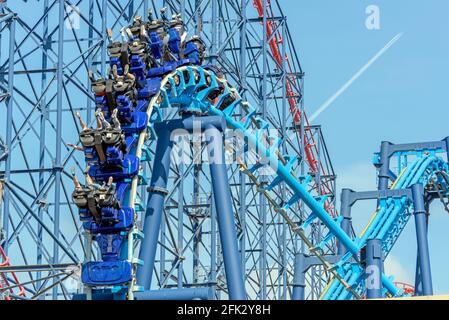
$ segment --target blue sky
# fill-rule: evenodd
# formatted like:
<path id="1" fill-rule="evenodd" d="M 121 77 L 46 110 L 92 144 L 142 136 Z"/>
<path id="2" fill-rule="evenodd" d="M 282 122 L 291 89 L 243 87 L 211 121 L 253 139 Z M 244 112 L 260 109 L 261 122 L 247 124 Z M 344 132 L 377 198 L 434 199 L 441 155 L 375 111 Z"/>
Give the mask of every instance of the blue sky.
<path id="1" fill-rule="evenodd" d="M 403 33 L 402 37 L 382 56 L 343 94 L 323 113 L 314 121 L 322 125 L 326 139 L 338 176 L 338 186 L 361 190 L 373 189 L 376 185 L 374 168 L 371 164 L 373 152 L 377 151 L 382 139 L 397 143 L 439 140 L 448 135 L 447 124 L 449 117 L 449 22 L 447 18 L 449 2 L 444 0 L 418 1 L 397 0 L 393 1 L 330 0 L 298 1 L 282 1 L 284 12 L 288 13 L 289 26 L 306 74 L 305 85 L 305 102 L 309 116 L 315 111 L 397 34 Z M 449 225 L 449 215 L 435 202 L 430 224 L 430 240 L 435 292 L 440 293 L 449 293 L 449 278 L 447 274 L 449 259 L 446 248 L 449 239 L 446 230 Z M 413 280 L 416 248 L 414 234 L 414 225 L 412 220 L 387 262 L 387 269 L 397 275 L 397 280 L 408 281 Z M 359 232 L 373 212 L 375 203 L 364 203 L 355 207 L 354 224 Z M 365 8 L 370 5 L 377 5 L 380 10 L 380 30 L 368 30 L 365 26 L 366 17 Z"/>

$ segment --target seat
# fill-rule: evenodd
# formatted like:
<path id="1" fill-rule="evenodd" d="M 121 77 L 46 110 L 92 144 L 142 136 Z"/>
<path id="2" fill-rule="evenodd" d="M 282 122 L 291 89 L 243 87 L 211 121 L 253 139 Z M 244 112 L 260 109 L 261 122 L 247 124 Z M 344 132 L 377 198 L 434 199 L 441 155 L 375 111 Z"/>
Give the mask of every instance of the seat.
<path id="1" fill-rule="evenodd" d="M 105 286 L 118 285 L 126 283 L 132 281 L 132 267 L 130 262 L 126 261 L 106 261 L 102 262 L 89 262 L 85 263 L 82 267 L 81 278 L 83 283 L 92 286 Z"/>

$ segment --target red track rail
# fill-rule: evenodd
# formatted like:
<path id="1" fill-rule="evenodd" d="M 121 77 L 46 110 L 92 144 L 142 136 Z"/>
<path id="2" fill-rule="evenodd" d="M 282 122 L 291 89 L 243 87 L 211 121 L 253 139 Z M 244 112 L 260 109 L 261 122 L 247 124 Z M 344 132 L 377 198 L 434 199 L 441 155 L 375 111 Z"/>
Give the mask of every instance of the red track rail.
<path id="1" fill-rule="evenodd" d="M 23 286 L 18 284 L 20 283 L 15 273 L 11 271 L 11 275 L 15 283 L 19 285 L 18 287 L 19 291 L 16 295 L 15 292 L 13 288 L 8 289 L 9 293 L 12 294 L 19 296 L 25 297 L 25 290 Z M 1 259 L 0 268 L 10 266 L 10 261 L 6 254 L 1 246 L 0 247 L 0 255 Z M 7 278 L 6 273 L 0 273 L 0 290 L 11 285 Z M 12 298 L 8 296 L 6 296 L 5 300 L 12 300 Z"/>
<path id="2" fill-rule="evenodd" d="M 312 173 L 321 173 L 321 175 L 328 175 L 324 166 L 323 163 L 318 163 L 318 148 L 311 129 L 306 113 L 304 113 L 304 150 L 306 159 Z M 296 77 L 289 77 L 286 83 L 286 95 L 289 105 L 289 110 L 292 115 L 295 127 L 299 128 L 301 123 L 301 111 L 295 98 L 302 94 L 295 91 L 295 87 L 292 85 L 292 81 L 298 89 L 300 86 Z M 278 31 L 274 32 L 273 30 L 277 30 L 276 22 L 270 19 L 268 19 L 266 27 L 267 38 L 271 53 L 275 61 L 280 68 L 282 65 L 282 56 L 279 46 L 283 41 L 282 36 Z M 263 0 L 254 0 L 253 2 L 260 18 L 264 18 Z M 322 195 L 327 195 L 332 194 L 332 187 L 327 183 L 325 182 L 321 184 L 320 193 Z M 329 199 L 325 204 L 325 208 L 328 213 L 333 216 L 337 215 L 334 207 L 331 201 Z M 274 17 L 273 13 L 270 2 L 271 1 L 267 0 L 267 18 Z M 287 54 L 285 58 L 288 73 L 293 74 L 291 65 Z"/>
<path id="3" fill-rule="evenodd" d="M 415 287 L 411 285 L 405 283 L 399 282 L 394 282 L 395 286 L 400 289 L 403 289 L 405 294 L 415 295 Z"/>

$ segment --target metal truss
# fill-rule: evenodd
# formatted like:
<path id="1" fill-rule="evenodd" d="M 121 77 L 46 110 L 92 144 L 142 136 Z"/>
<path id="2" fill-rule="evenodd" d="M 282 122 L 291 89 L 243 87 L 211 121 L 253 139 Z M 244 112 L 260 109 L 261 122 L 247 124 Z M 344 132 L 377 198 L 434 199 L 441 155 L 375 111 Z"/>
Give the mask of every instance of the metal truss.
<path id="1" fill-rule="evenodd" d="M 69 285 L 69 279 L 77 277 L 79 265 L 91 251 L 91 244 L 85 241 L 75 207 L 71 202 L 71 172 L 84 172 L 83 159 L 66 145 L 76 142 L 80 128 L 73 113 L 79 112 L 88 123 L 92 123 L 95 106 L 90 90 L 88 69 L 103 75 L 107 73 L 106 30 L 111 27 L 115 39 L 120 37 L 120 29 L 130 23 L 135 15 L 146 17 L 149 8 L 158 16 L 160 8 L 167 7 L 170 12 L 180 12 L 191 34 L 199 34 L 208 47 L 208 62 L 218 67 L 252 105 L 259 106 L 258 115 L 267 120 L 284 140 L 282 153 L 299 155 L 302 161 L 297 171 L 314 176 L 309 191 L 317 196 L 325 194 L 329 197 L 329 213 L 335 216 L 335 176 L 320 126 L 308 126 L 304 118 L 303 87 L 304 76 L 285 16 L 278 1 L 261 1 L 264 15 L 260 17 L 251 0 L 172 0 L 168 1 L 116 0 L 68 0 L 27 1 L 26 6 L 33 6 L 33 10 L 18 10 L 24 5 L 9 2 L 1 9 L 4 14 L 15 14 L 12 20 L 0 21 L 1 49 L 9 48 L 9 57 L 2 54 L 8 50 L 0 50 L 0 108 L 7 111 L 0 121 L 0 180 L 5 189 L 2 208 L 2 225 L 7 238 L 3 245 L 29 297 L 36 298 L 70 299 L 71 294 L 83 289 Z M 193 143 L 189 163 L 172 167 L 155 269 L 156 288 L 193 287 L 207 283 L 216 286 L 215 298 L 227 298 L 227 290 L 212 203 L 210 175 L 207 167 L 196 161 L 204 148 L 203 143 Z M 309 253 L 307 248 L 273 207 L 254 182 L 245 175 L 237 163 L 231 163 L 228 171 L 248 297 L 254 299 L 290 299 L 295 253 Z M 312 266 L 307 275 L 308 298 L 315 299 L 320 296 L 329 278 L 322 265 Z M 312 244 L 319 244 L 327 228 L 320 222 L 315 222 L 308 236 Z M 292 196 L 282 184 L 274 190 L 278 204 Z M 296 214 L 295 222 L 300 223 L 307 217 L 303 205 L 300 201 L 293 210 Z M 315 170 L 308 160 L 306 144 L 311 148 L 318 165 Z M 290 104 L 294 100 L 302 121 L 296 124 Z M 335 241 L 327 245 L 326 254 L 336 254 Z M 272 38 L 278 46 L 281 62 L 270 44 Z M 146 199 L 146 191 L 143 186 L 140 195 L 142 204 Z M 144 170 L 151 177 L 151 161 Z M 167 112 L 163 118 L 172 119 L 176 114 Z M 93 247 L 92 258 L 98 257 L 98 249 Z M 152 153 L 155 145 L 148 141 Z M 10 31 L 15 37 L 8 37 Z"/>

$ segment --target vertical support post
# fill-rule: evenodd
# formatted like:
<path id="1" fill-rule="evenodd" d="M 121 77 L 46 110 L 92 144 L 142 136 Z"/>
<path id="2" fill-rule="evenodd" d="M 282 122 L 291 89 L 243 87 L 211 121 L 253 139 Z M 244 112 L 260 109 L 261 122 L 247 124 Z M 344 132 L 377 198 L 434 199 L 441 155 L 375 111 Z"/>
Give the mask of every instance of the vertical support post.
<path id="1" fill-rule="evenodd" d="M 144 21 L 148 21 L 148 12 L 149 8 L 148 6 L 148 2 L 147 0 L 143 0 L 143 9 L 142 20 Z"/>
<path id="2" fill-rule="evenodd" d="M 179 174 L 181 180 L 178 187 L 178 232 L 177 236 L 178 236 L 177 248 L 180 261 L 179 261 L 177 273 L 177 288 L 183 288 L 183 261 L 181 256 L 182 254 L 184 233 L 183 235 L 184 227 L 183 221 L 184 215 L 184 180 L 183 176 L 184 172 L 184 166 L 181 159 L 181 162 L 178 167 L 179 167 Z M 184 139 L 184 136 L 180 136 L 181 139 Z M 182 155 L 181 158 L 182 160 Z"/>
<path id="3" fill-rule="evenodd" d="M 420 267 L 419 258 L 419 254 L 417 254 L 416 258 L 415 277 L 415 286 L 414 295 L 417 296 L 421 296 L 422 294 L 422 285 Z"/>
<path id="4" fill-rule="evenodd" d="M 445 143 L 446 149 L 446 154 L 448 162 L 449 160 L 449 137 L 447 137 L 444 139 L 443 140 Z"/>
<path id="5" fill-rule="evenodd" d="M 301 158 L 300 167 L 300 173 L 303 177 L 305 173 L 305 109 L 304 98 L 305 92 L 304 75 L 302 75 L 300 79 L 301 96 L 300 103 L 300 124 L 299 128 L 300 134 L 300 154 Z M 304 253 L 305 251 L 305 243 L 299 237 L 295 237 L 295 246 L 299 248 L 299 252 Z M 303 218 L 305 210 L 305 203 L 302 199 L 299 202 L 299 208 L 300 210 L 299 217 Z M 296 125 L 294 124 L 295 128 L 292 130 L 297 130 Z M 297 244 L 299 240 L 299 245 Z"/>
<path id="6" fill-rule="evenodd" d="M 0 2 L 0 13 L 3 17 L 5 14 L 5 10 L 6 4 L 3 0 L 3 2 Z M 2 34 L 0 31 L 0 60 L 1 62 L 2 53 L 1 55 L 2 49 Z M 4 74 L 0 75 L 0 81 L 3 81 L 4 79 Z M 3 22 L 0 22 L 0 29 L 4 28 L 3 27 Z"/>
<path id="7" fill-rule="evenodd" d="M 195 18 L 194 16 L 196 34 L 199 36 L 202 30 L 202 26 L 201 5 L 202 1 L 200 0 L 195 0 L 195 8 L 194 13 L 195 11 Z M 212 1 L 212 5 L 213 5 L 218 1 L 216 0 L 217 1 Z"/>
<path id="8" fill-rule="evenodd" d="M 198 216 L 196 214 L 199 212 L 195 212 L 195 217 L 191 220 L 193 220 L 192 227 L 194 235 L 193 240 L 193 259 L 192 264 L 193 268 L 193 283 L 198 283 L 199 274 L 198 273 L 198 268 L 200 264 L 199 259 L 199 248 L 201 244 L 201 229 Z M 200 205 L 200 177 L 202 170 L 202 163 L 194 164 L 194 170 L 193 177 L 194 175 L 193 192 L 193 200 L 195 207 L 194 211 L 199 209 Z M 197 148 L 195 153 L 201 153 L 202 151 L 201 134 L 197 137 L 194 133 L 194 139 L 198 139 L 198 143 L 195 142 Z"/>
<path id="9" fill-rule="evenodd" d="M 246 214 L 247 210 L 246 195 L 246 174 L 239 170 L 239 197 L 240 203 L 239 210 L 239 214 L 241 226 L 244 235 L 240 237 L 240 244 L 242 267 L 242 271 L 245 283 L 246 281 Z M 241 0 L 241 18 L 242 20 L 240 32 L 240 65 L 239 67 L 241 88 L 240 90 L 242 98 L 245 99 L 246 97 L 247 84 L 246 83 L 246 53 L 247 55 L 246 47 L 247 25 L 247 5 L 245 0 Z M 241 114 L 245 114 L 243 108 L 240 104 L 239 108 Z M 245 154 L 242 156 L 245 157 Z"/>
<path id="10" fill-rule="evenodd" d="M 305 300 L 305 285 L 306 287 L 305 278 L 305 256 L 303 253 L 299 253 L 295 255 L 294 270 L 293 288 L 292 293 L 292 300 Z"/>
<path id="11" fill-rule="evenodd" d="M 134 10 L 134 0 L 132 0 L 128 2 L 128 21 L 130 24 L 133 20 Z"/>
<path id="12" fill-rule="evenodd" d="M 217 280 L 217 238 L 216 207 L 214 203 L 213 195 L 212 194 L 209 200 L 210 202 L 210 208 L 211 230 L 211 234 L 210 232 L 211 237 L 210 241 L 211 249 L 211 268 L 210 272 L 209 285 L 211 286 L 213 299 L 215 299 L 216 288 Z"/>
<path id="13" fill-rule="evenodd" d="M 389 148 L 392 144 L 390 142 L 384 141 L 381 144 L 380 157 L 381 167 L 380 165 L 378 177 L 379 178 L 378 183 L 378 190 L 387 190 L 388 188 L 389 174 Z"/>
<path id="14" fill-rule="evenodd" d="M 107 0 L 102 0 L 102 7 L 101 11 L 102 23 L 102 37 L 101 58 L 101 73 L 104 77 L 106 74 L 106 70 L 107 50 L 107 12 L 108 4 Z"/>
<path id="15" fill-rule="evenodd" d="M 62 151 L 62 120 L 63 98 L 63 70 L 64 38 L 64 29 L 65 1 L 61 0 L 59 2 L 59 15 L 58 38 L 58 52 L 57 75 L 57 90 L 56 133 L 56 153 L 54 166 L 55 180 L 55 192 L 54 215 L 54 231 L 55 240 L 59 240 L 60 228 L 60 195 L 61 191 Z M 56 264 L 59 263 L 59 243 L 54 242 L 52 263 Z M 55 285 L 52 292 L 53 300 L 56 300 L 58 296 L 58 286 Z M 53 283 L 56 284 L 58 279 L 54 278 Z"/>
<path id="16" fill-rule="evenodd" d="M 42 194 L 45 181 L 45 174 L 44 170 L 45 162 L 46 133 L 47 107 L 47 102 L 44 94 L 47 84 L 47 73 L 42 71 L 41 80 L 41 91 L 42 97 L 41 106 L 40 127 L 40 131 L 39 135 L 40 139 L 39 154 L 39 169 L 42 170 L 39 174 L 39 193 Z M 47 50 L 51 43 L 48 38 L 48 0 L 44 0 L 43 11 L 44 16 L 43 25 L 43 43 L 44 41 L 42 59 L 42 70 L 46 70 L 48 65 Z M 37 231 L 37 253 L 36 264 L 42 264 L 43 228 L 40 224 L 38 224 Z M 39 207 L 38 212 L 38 216 L 41 221 L 43 220 L 43 208 Z M 42 274 L 39 270 L 36 274 L 36 278 L 40 279 Z M 35 286 L 40 287 L 42 281 L 38 280 Z M 42 295 L 40 299 L 42 299 L 46 296 Z"/>
<path id="17" fill-rule="evenodd" d="M 93 33 L 94 31 L 92 26 L 94 25 L 94 0 L 89 0 L 89 12 L 88 16 L 89 20 L 88 33 L 88 48 L 91 48 L 93 44 Z M 92 107 L 92 101 L 90 97 L 85 97 L 87 98 L 86 109 L 86 121 L 89 125 L 91 123 Z M 88 57 L 87 60 L 87 66 L 89 70 L 91 70 L 93 65 L 94 54 L 91 52 Z M 88 87 L 89 89 L 91 85 L 91 83 L 89 77 L 87 77 Z"/>
<path id="18" fill-rule="evenodd" d="M 351 214 L 351 209 L 350 196 L 353 191 L 349 189 L 343 189 L 341 195 L 341 203 L 340 214 L 343 218 L 343 221 L 341 223 L 341 227 L 345 233 L 349 236 L 350 236 L 351 230 L 351 219 L 352 221 Z M 338 254 L 340 255 L 344 255 L 347 251 L 346 247 L 339 241 L 338 244 Z"/>
<path id="19" fill-rule="evenodd" d="M 211 39 L 211 49 L 210 62 L 211 64 L 215 64 L 217 59 L 217 35 L 218 29 L 217 8 L 217 1 L 212 1 L 211 6 L 211 17 L 212 21 L 211 32 L 212 32 Z"/>
<path id="20" fill-rule="evenodd" d="M 145 237 L 142 241 L 139 255 L 139 259 L 144 260 L 144 265 L 139 267 L 137 271 L 137 283 L 145 288 L 145 290 L 150 290 L 153 270 L 154 266 L 160 228 L 164 206 L 164 201 L 167 194 L 166 190 L 170 167 L 170 159 L 172 147 L 172 143 L 170 140 L 170 131 L 166 128 L 157 128 L 158 136 L 153 172 L 151 179 L 149 190 L 149 195 L 144 220 L 144 233 Z"/>
<path id="21" fill-rule="evenodd" d="M 288 113 L 287 104 L 287 78 L 288 76 L 286 68 L 287 62 L 287 43 L 283 41 L 282 44 L 282 60 L 281 60 L 282 78 L 282 137 L 287 137 L 287 111 Z M 287 261 L 287 235 L 289 231 L 287 227 L 286 220 L 279 216 L 282 224 L 282 272 L 283 292 L 281 296 L 282 300 L 286 300 L 288 290 L 287 286 L 288 282 Z M 283 204 L 285 203 L 287 199 L 286 186 L 283 182 L 281 188 L 281 196 Z M 284 18 L 282 22 L 282 39 L 287 39 L 287 33 L 286 18 Z M 287 154 L 287 144 L 285 140 L 282 144 L 282 154 Z"/>
<path id="22" fill-rule="evenodd" d="M 1 181 L 0 184 L 0 246 L 2 245 L 2 241 L 4 236 L 6 237 L 6 234 L 3 233 L 3 228 L 2 230 L 3 224 L 3 185 Z M 6 5 L 5 1 L 4 3 L 0 3 L 0 14 L 4 16 L 4 8 Z M 1 62 L 2 42 L 2 34 L 0 31 L 0 60 Z M 0 76 L 0 82 L 4 82 L 5 78 L 3 74 L 1 75 Z M 3 23 L 1 21 L 0 23 L 0 29 L 4 28 L 3 27 Z M 7 151 L 5 148 L 5 152 Z"/>
<path id="23" fill-rule="evenodd" d="M 201 132 L 201 127 L 198 128 L 197 125 L 201 122 L 197 121 L 193 121 L 193 133 L 192 137 L 193 149 L 193 157 L 194 161 L 193 170 L 193 192 L 194 216 L 192 219 L 193 244 L 192 246 L 193 256 L 192 263 L 193 283 L 198 283 L 199 277 L 199 268 L 200 262 L 199 251 L 201 243 L 201 225 L 199 222 L 199 218 L 198 214 L 200 209 L 200 199 L 201 185 L 200 179 L 203 168 L 201 161 L 197 156 L 202 155 L 202 148 L 203 144 Z"/>
<path id="24" fill-rule="evenodd" d="M 416 184 L 412 186 L 412 192 L 414 208 L 415 225 L 417 241 L 419 265 L 421 278 L 422 292 L 423 295 L 428 296 L 433 295 L 433 290 L 431 272 L 429 249 L 428 244 L 426 214 L 424 203 L 424 189 L 422 184 Z"/>
<path id="25" fill-rule="evenodd" d="M 6 129 L 5 144 L 8 149 L 8 154 L 5 163 L 5 174 L 4 178 L 7 183 L 10 179 L 11 170 L 12 152 L 11 148 L 12 134 L 12 130 L 14 94 L 14 59 L 15 37 L 15 33 L 16 21 L 15 17 L 12 17 L 9 23 L 9 46 L 8 69 L 8 95 L 6 103 L 7 108 L 6 119 Z M 10 192 L 9 187 L 5 185 L 3 199 L 3 227 L 6 237 L 8 237 L 9 226 L 10 206 Z M 8 253 L 8 241 L 5 241 L 3 245 L 3 249 L 7 255 Z"/>
<path id="26" fill-rule="evenodd" d="M 85 258 L 83 262 L 85 263 L 91 261 L 92 259 L 92 237 L 90 233 L 88 232 L 84 232 L 84 235 L 86 250 Z M 92 300 L 92 287 L 88 285 L 84 285 L 84 292 L 86 295 L 86 300 Z"/>
<path id="27" fill-rule="evenodd" d="M 382 244 L 382 240 L 378 239 L 370 239 L 367 241 L 365 255 L 366 253 L 366 268 L 365 273 L 366 279 L 367 299 L 373 299 L 382 298 L 382 275 L 383 263 Z"/>
<path id="28" fill-rule="evenodd" d="M 260 246 L 261 246 L 260 269 L 260 298 L 262 300 L 266 300 L 267 292 L 266 287 L 267 289 L 267 259 L 266 261 L 267 253 L 266 241 L 267 227 L 267 214 L 266 209 L 267 205 L 265 196 L 260 192 L 259 198 L 261 227 Z M 267 0 L 263 0 L 263 25 L 262 48 L 262 59 L 263 63 L 261 92 L 262 98 L 261 110 L 262 118 L 266 120 L 267 114 L 267 75 L 268 71 L 267 60 L 267 49 L 268 51 L 267 42 L 268 38 L 267 33 L 267 11 L 268 7 Z M 261 181 L 262 185 L 266 182 L 266 178 L 262 176 Z"/>
<path id="29" fill-rule="evenodd" d="M 165 219 L 161 218 L 160 231 L 160 246 L 159 257 L 160 261 L 159 272 L 159 276 L 161 280 L 161 283 L 163 280 L 164 282 L 167 275 L 166 272 L 166 223 Z"/>
<path id="30" fill-rule="evenodd" d="M 205 136 L 207 145 L 215 205 L 217 212 L 218 226 L 219 228 L 227 282 L 229 293 L 230 300 L 245 300 L 246 296 L 237 241 L 231 195 L 225 161 L 224 152 L 223 139 L 222 134 L 219 129 L 211 125 L 207 125 L 205 132 Z"/>

